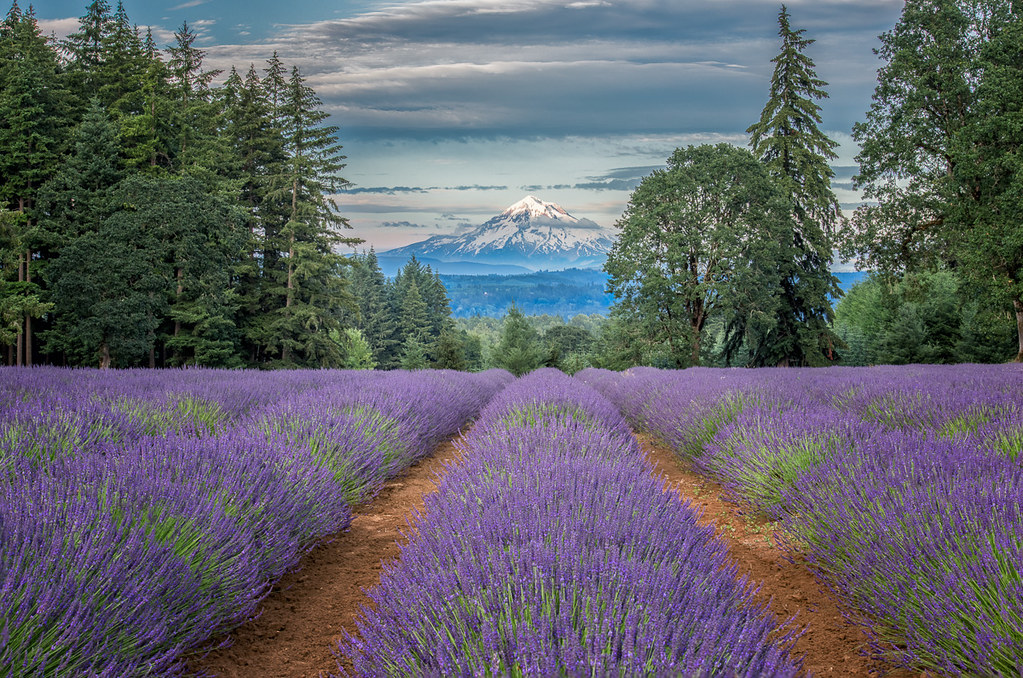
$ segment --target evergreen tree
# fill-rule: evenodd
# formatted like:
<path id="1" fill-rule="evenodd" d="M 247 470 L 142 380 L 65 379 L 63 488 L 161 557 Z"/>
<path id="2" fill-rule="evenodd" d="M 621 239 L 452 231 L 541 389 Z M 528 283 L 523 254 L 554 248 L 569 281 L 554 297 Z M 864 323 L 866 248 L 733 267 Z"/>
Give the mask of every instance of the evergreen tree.
<path id="1" fill-rule="evenodd" d="M 408 370 L 414 370 L 423 369 L 428 366 L 428 359 L 424 345 L 417 335 L 409 335 L 403 343 L 400 359 L 400 363 L 401 369 Z"/>
<path id="2" fill-rule="evenodd" d="M 317 332 L 328 332 L 338 326 L 341 308 L 354 308 L 354 301 L 347 291 L 341 268 L 348 263 L 345 257 L 336 253 L 337 246 L 358 244 L 359 239 L 343 236 L 338 229 L 351 227 L 338 213 L 331 196 L 348 184 L 339 174 L 344 165 L 336 135 L 339 128 L 322 124 L 328 115 L 320 109 L 321 103 L 295 67 L 287 86 L 284 110 L 285 149 L 289 157 L 283 175 L 277 177 L 276 190 L 267 197 L 288 200 L 287 220 L 279 232 L 276 247 L 281 254 L 282 264 L 279 270 L 270 271 L 275 283 L 270 290 L 273 318 L 263 339 L 268 349 L 278 351 L 283 364 L 292 363 L 294 350 L 301 351 L 305 364 L 319 364 L 314 357 L 321 349 L 332 355 L 330 345 L 314 338 Z"/>
<path id="3" fill-rule="evenodd" d="M 174 130 L 173 101 L 169 79 L 170 74 L 157 49 L 149 29 L 138 58 L 140 71 L 134 75 L 138 80 L 137 90 L 127 92 L 113 107 L 119 117 L 122 152 L 125 166 L 151 173 L 172 168 Z"/>
<path id="4" fill-rule="evenodd" d="M 35 268 L 38 262 L 40 241 L 35 206 L 38 189 L 55 170 L 69 124 L 68 98 L 63 76 L 55 52 L 41 34 L 33 11 L 22 12 L 15 2 L 0 27 L 0 164 L 0 206 L 14 213 L 12 245 L 18 248 L 15 271 L 5 270 L 4 276 L 26 284 L 29 290 L 38 276 Z M 17 334 L 14 359 L 17 364 L 31 365 L 33 361 L 33 315 L 29 312 L 22 320 L 22 331 Z"/>
<path id="5" fill-rule="evenodd" d="M 400 301 L 401 305 L 398 321 L 398 331 L 403 344 L 407 341 L 409 337 L 414 337 L 425 344 L 430 336 L 431 325 L 427 306 L 420 293 L 415 280 L 410 280 Z"/>
<path id="6" fill-rule="evenodd" d="M 833 149 L 838 145 L 820 130 L 820 107 L 815 101 L 829 96 L 823 88 L 828 84 L 816 76 L 814 62 L 803 52 L 816 41 L 803 37 L 804 30 L 792 30 L 786 6 L 782 5 L 778 19 L 782 45 L 780 53 L 772 60 L 775 65 L 768 101 L 758 122 L 748 129 L 752 149 L 782 188 L 790 203 L 793 229 L 779 287 L 780 297 L 776 315 L 772 320 L 756 325 L 755 318 L 746 317 L 753 324 L 745 328 L 750 347 L 750 363 L 754 365 L 821 365 L 828 361 L 836 338 L 830 326 L 834 317 L 830 299 L 841 295 L 837 279 L 830 272 L 832 257 L 831 235 L 841 213 L 830 183 L 833 172 L 826 162 L 837 157 Z"/>
<path id="7" fill-rule="evenodd" d="M 274 125 L 271 107 L 255 67 L 251 66 L 244 79 L 233 69 L 222 90 L 220 99 L 225 137 L 231 154 L 230 171 L 238 201 L 246 216 L 247 241 L 235 272 L 238 283 L 238 293 L 244 316 L 242 327 L 243 334 L 250 338 L 259 331 L 258 326 L 265 320 L 268 307 L 265 297 L 279 258 L 276 249 L 270 246 L 284 218 L 283 205 L 268 198 L 273 177 L 282 175 L 285 158 L 282 134 Z M 250 341 L 247 350 L 250 354 L 259 348 Z"/>
<path id="8" fill-rule="evenodd" d="M 433 367 L 440 369 L 448 369 L 462 371 L 468 370 L 465 346 L 463 337 L 464 333 L 456 332 L 453 328 L 444 330 L 435 341 L 432 352 L 435 357 Z"/>
<path id="9" fill-rule="evenodd" d="M 367 255 L 359 258 L 352 274 L 352 293 L 359 305 L 359 316 L 353 322 L 361 331 L 372 349 L 374 358 L 381 369 L 395 369 L 398 365 L 398 347 L 400 343 L 397 337 L 398 328 L 394 311 L 390 302 L 387 282 L 380 268 L 376 254 L 372 248 Z"/>
<path id="10" fill-rule="evenodd" d="M 86 8 L 86 13 L 80 17 L 78 32 L 69 35 L 62 45 L 69 58 L 69 78 L 71 89 L 79 100 L 86 101 L 96 96 L 105 85 L 101 71 L 106 59 L 105 49 L 109 46 L 109 36 L 112 30 L 113 19 L 109 2 L 105 0 L 92 0 Z"/>
<path id="11" fill-rule="evenodd" d="M 498 367 L 506 369 L 516 376 L 521 376 L 542 366 L 543 356 L 536 330 L 527 321 L 521 312 L 513 303 L 504 319 L 503 328 L 500 341 L 494 352 L 493 363 Z"/>
<path id="12" fill-rule="evenodd" d="M 343 334 L 338 333 L 336 340 L 342 344 L 344 352 L 344 359 L 341 367 L 345 369 L 362 370 L 373 370 L 376 366 L 371 348 L 360 330 L 350 326 L 344 330 Z"/>
<path id="13" fill-rule="evenodd" d="M 238 333 L 235 320 L 238 304 L 230 276 L 231 265 L 240 255 L 243 243 L 240 213 L 191 177 L 153 177 L 136 174 L 123 181 L 118 189 L 121 201 L 120 220 L 133 222 L 131 228 L 148 231 L 161 262 L 158 272 L 163 284 L 160 320 L 166 319 L 162 336 L 157 336 L 166 346 L 166 362 L 171 365 L 238 366 Z"/>
<path id="14" fill-rule="evenodd" d="M 178 171 L 195 176 L 211 184 L 218 183 L 221 169 L 225 162 L 229 162 L 227 145 L 220 135 L 218 128 L 219 118 L 210 84 L 220 74 L 219 70 L 204 70 L 205 51 L 198 48 L 195 44 L 197 37 L 185 21 L 175 34 L 175 44 L 168 48 L 169 58 L 167 65 L 170 76 L 170 92 L 174 100 L 175 139 L 172 148 L 175 157 L 174 168 Z"/>

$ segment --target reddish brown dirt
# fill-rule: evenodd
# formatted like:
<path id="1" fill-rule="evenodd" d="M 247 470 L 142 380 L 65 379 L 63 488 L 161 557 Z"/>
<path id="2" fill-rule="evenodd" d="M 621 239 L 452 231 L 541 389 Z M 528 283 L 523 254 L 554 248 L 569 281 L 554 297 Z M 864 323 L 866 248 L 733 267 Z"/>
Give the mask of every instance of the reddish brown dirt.
<path id="1" fill-rule="evenodd" d="M 306 555 L 299 567 L 285 576 L 263 602 L 261 615 L 233 632 L 233 643 L 193 664 L 194 671 L 227 678 L 311 678 L 336 672 L 338 666 L 332 653 L 344 629 L 354 633 L 359 607 L 369 602 L 363 590 L 378 584 L 383 563 L 397 557 L 410 521 L 423 509 L 425 496 L 435 491 L 445 463 L 454 463 L 460 456 L 451 440 L 398 477 L 389 481 L 373 501 L 359 508 L 350 529 Z M 813 676 L 880 676 L 880 667 L 865 656 L 866 638 L 862 630 L 847 623 L 832 596 L 826 592 L 797 556 L 794 563 L 775 544 L 774 524 L 750 519 L 735 506 L 722 500 L 722 487 L 693 472 L 666 448 L 652 443 L 648 436 L 638 435 L 643 450 L 670 487 L 702 513 L 701 523 L 714 525 L 741 573 L 760 586 L 757 598 L 767 603 L 780 624 L 795 616 L 795 624 L 806 629 L 793 650 Z M 892 678 L 929 677 L 925 674 L 896 670 L 884 674 Z"/>
<path id="2" fill-rule="evenodd" d="M 695 473 L 666 448 L 652 443 L 648 436 L 636 435 L 648 458 L 665 477 L 667 484 L 702 513 L 701 523 L 714 525 L 718 536 L 723 539 L 741 575 L 747 576 L 752 583 L 760 586 L 757 598 L 768 603 L 779 624 L 794 617 L 796 625 L 807 629 L 795 645 L 794 656 L 804 658 L 804 667 L 814 676 L 882 676 L 882 667 L 864 655 L 867 639 L 862 629 L 847 623 L 834 599 L 810 572 L 798 556 L 792 559 L 775 544 L 775 525 L 765 520 L 756 520 L 742 514 L 737 506 L 722 500 L 722 487 Z M 904 678 L 928 675 L 899 670 L 889 670 L 884 675 L 894 678 Z"/>
<path id="3" fill-rule="evenodd" d="M 425 496 L 435 491 L 445 463 L 455 463 L 460 455 L 451 440 L 439 446 L 435 452 L 387 483 L 372 501 L 358 508 L 349 530 L 335 536 L 334 540 L 318 547 L 305 556 L 298 567 L 279 581 L 262 604 L 262 615 L 232 632 L 233 642 L 229 647 L 213 652 L 191 667 L 197 672 L 230 678 L 267 678 L 314 677 L 337 672 L 337 664 L 331 651 L 342 636 L 342 629 L 356 633 L 355 619 L 361 606 L 369 602 L 363 591 L 379 583 L 383 562 L 396 558 L 408 524 L 423 508 Z"/>

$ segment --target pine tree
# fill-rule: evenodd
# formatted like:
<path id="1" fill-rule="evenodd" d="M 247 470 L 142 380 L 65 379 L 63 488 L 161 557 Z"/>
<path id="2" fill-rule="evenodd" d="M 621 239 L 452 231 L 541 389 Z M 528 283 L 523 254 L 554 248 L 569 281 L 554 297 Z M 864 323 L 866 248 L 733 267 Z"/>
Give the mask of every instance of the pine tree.
<path id="1" fill-rule="evenodd" d="M 139 79 L 137 90 L 127 93 L 114 107 L 119 117 L 122 153 L 126 167 L 154 173 L 162 169 L 170 169 L 172 163 L 174 131 L 173 102 L 169 80 L 170 74 L 166 65 L 161 59 L 150 29 L 142 45 L 139 61 L 142 71 L 135 76 Z"/>
<path id="2" fill-rule="evenodd" d="M 86 101 L 95 96 L 104 85 L 101 73 L 106 57 L 103 50 L 107 47 L 113 21 L 110 4 L 105 0 L 94 0 L 86 7 L 86 12 L 79 20 L 79 30 L 67 37 L 63 44 L 64 51 L 69 55 L 69 69 L 70 87 L 78 99 Z"/>
<path id="3" fill-rule="evenodd" d="M 782 188 L 791 206 L 793 231 L 780 282 L 780 304 L 775 318 L 758 329 L 746 327 L 753 365 L 818 365 L 827 363 L 836 338 L 830 327 L 833 317 L 830 299 L 841 294 L 837 279 L 830 272 L 832 257 L 831 235 L 840 216 L 840 209 L 830 183 L 833 172 L 826 162 L 837 157 L 833 149 L 838 145 L 820 130 L 820 107 L 815 101 L 827 97 L 826 83 L 817 77 L 814 62 L 803 52 L 816 41 L 803 37 L 804 29 L 792 30 L 786 6 L 782 5 L 778 18 L 782 49 L 772 61 L 775 65 L 768 101 L 758 122 L 746 130 L 751 135 L 750 146 Z"/>
<path id="4" fill-rule="evenodd" d="M 397 327 L 396 318 L 390 302 L 387 281 L 380 268 L 375 251 L 371 248 L 368 254 L 359 258 L 353 271 L 351 291 L 359 306 L 359 317 L 353 321 L 360 330 L 373 351 L 374 360 L 381 369 L 395 369 L 398 365 L 398 347 L 401 343 L 397 337 Z"/>
<path id="5" fill-rule="evenodd" d="M 420 293 L 415 280 L 410 280 L 401 299 L 400 313 L 398 321 L 399 336 L 404 344 L 410 338 L 414 338 L 424 344 L 429 340 L 431 326 L 428 308 Z"/>
<path id="6" fill-rule="evenodd" d="M 268 198 L 287 202 L 287 220 L 278 232 L 277 243 L 266 243 L 277 248 L 282 260 L 280 268 L 268 273 L 276 278 L 270 290 L 273 318 L 263 338 L 269 349 L 279 351 L 281 364 L 291 364 L 296 350 L 304 354 L 301 360 L 304 364 L 318 365 L 320 351 L 333 356 L 325 334 L 338 327 L 341 308 L 354 308 L 354 301 L 345 288 L 347 282 L 342 276 L 342 267 L 348 263 L 345 257 L 336 253 L 338 246 L 358 244 L 362 240 L 343 236 L 339 229 L 350 228 L 347 220 L 339 215 L 331 196 L 348 184 L 340 175 L 344 158 L 336 137 L 339 128 L 323 124 L 328 115 L 320 109 L 321 101 L 306 84 L 298 69 L 294 68 L 287 86 L 283 117 L 287 163 Z M 315 332 L 324 332 L 323 341 L 315 339 Z"/>
<path id="7" fill-rule="evenodd" d="M 0 162 L 0 206 L 16 213 L 13 229 L 17 232 L 13 242 L 18 248 L 16 276 L 18 282 L 32 285 L 40 246 L 35 205 L 37 190 L 55 170 L 70 122 L 67 90 L 55 52 L 41 33 L 32 10 L 23 13 L 15 2 L 0 27 Z M 32 314 L 23 318 L 23 331 L 17 334 L 14 360 L 18 364 L 32 365 L 33 359 Z"/>
<path id="8" fill-rule="evenodd" d="M 463 334 L 447 328 L 436 339 L 432 352 L 435 357 L 433 367 L 440 369 L 447 369 L 463 371 L 468 370 L 468 364 L 466 358 L 466 349 Z"/>
<path id="9" fill-rule="evenodd" d="M 207 71 L 203 68 L 206 52 L 195 45 L 197 37 L 185 21 L 175 34 L 175 43 L 167 50 L 170 56 L 167 65 L 170 76 L 170 90 L 175 102 L 175 159 L 174 168 L 178 171 L 196 176 L 208 182 L 217 181 L 210 175 L 216 175 L 226 153 L 217 130 L 218 117 L 210 84 L 222 72 L 218 70 Z"/>
<path id="10" fill-rule="evenodd" d="M 542 352 L 537 333 L 513 303 L 505 317 L 500 341 L 496 348 L 493 361 L 496 366 L 506 369 L 515 375 L 520 376 L 538 368 L 542 365 Z"/>

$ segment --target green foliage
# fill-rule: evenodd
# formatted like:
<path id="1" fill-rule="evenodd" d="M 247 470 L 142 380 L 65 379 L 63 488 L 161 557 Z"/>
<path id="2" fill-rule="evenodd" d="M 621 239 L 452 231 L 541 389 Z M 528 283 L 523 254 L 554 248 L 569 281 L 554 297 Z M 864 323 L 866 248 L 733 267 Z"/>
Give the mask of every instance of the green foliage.
<path id="1" fill-rule="evenodd" d="M 465 371 L 469 369 L 469 364 L 466 357 L 466 343 L 468 339 L 467 333 L 455 331 L 454 329 L 444 329 L 435 342 L 432 352 L 435 357 L 433 367 L 440 369 L 447 369 Z"/>
<path id="2" fill-rule="evenodd" d="M 1023 264 L 1023 243 L 1019 228 L 1019 150 L 1023 135 L 1020 131 L 1020 6 L 1010 0 L 909 0 L 896 27 L 881 36 L 879 80 L 866 121 L 855 125 L 854 138 L 861 144 L 860 173 L 855 179 L 872 204 L 859 208 L 844 237 L 844 253 L 887 273 L 936 269 L 942 266 L 958 269 L 986 286 L 993 281 L 1003 304 L 1013 304 L 1017 317 L 1018 360 L 1023 360 L 1023 291 L 1019 282 Z"/>
<path id="3" fill-rule="evenodd" d="M 495 366 L 504 368 L 516 376 L 520 376 L 536 369 L 542 365 L 543 359 L 542 351 L 537 333 L 528 323 L 520 311 L 513 305 L 510 309 L 505 319 L 500 341 L 494 350 L 492 362 Z"/>
<path id="4" fill-rule="evenodd" d="M 371 348 L 360 330 L 356 328 L 350 327 L 345 329 L 343 335 L 334 335 L 336 341 L 340 341 L 343 347 L 344 357 L 341 367 L 345 369 L 360 370 L 373 370 L 376 366 Z"/>
<path id="5" fill-rule="evenodd" d="M 428 367 L 428 358 L 425 347 L 418 335 L 408 335 L 403 344 L 400 356 L 400 368 L 406 370 L 418 370 Z"/>
<path id="6" fill-rule="evenodd" d="M 545 365 L 555 367 L 568 374 L 572 374 L 591 365 L 589 355 L 594 346 L 596 339 L 589 331 L 581 327 L 569 325 L 556 325 L 542 334 L 542 343 L 546 351 Z"/>
<path id="7" fill-rule="evenodd" d="M 351 291 L 357 302 L 359 314 L 351 320 L 361 331 L 372 350 L 375 361 L 382 368 L 391 368 L 396 365 L 398 340 L 397 320 L 392 311 L 388 283 L 380 268 L 375 252 L 371 249 L 367 255 L 356 258 L 351 275 Z"/>
<path id="8" fill-rule="evenodd" d="M 737 315 L 730 326 L 733 335 L 743 334 L 748 352 L 745 363 L 756 366 L 779 365 L 824 365 L 829 361 L 836 338 L 830 328 L 833 316 L 830 298 L 841 296 L 837 279 L 830 272 L 832 257 L 831 235 L 841 212 L 830 184 L 833 173 L 827 162 L 837 157 L 833 149 L 838 145 L 820 130 L 820 107 L 815 100 L 827 97 L 826 82 L 817 78 L 814 63 L 803 51 L 815 41 L 802 37 L 804 31 L 791 29 L 787 10 L 784 5 L 778 15 L 782 46 L 780 54 L 772 60 L 776 65 L 771 83 L 769 99 L 763 110 L 760 121 L 749 128 L 753 153 L 759 157 L 788 198 L 792 222 L 787 251 L 779 260 L 780 274 L 777 309 L 773 317 L 767 316 L 758 305 L 749 312 Z M 734 343 L 726 345 L 726 350 L 735 351 Z"/>
<path id="9" fill-rule="evenodd" d="M 788 209 L 783 195 L 762 164 L 748 152 L 725 144 L 678 149 L 669 159 L 667 168 L 645 178 L 633 193 L 624 216 L 616 225 L 621 231 L 604 267 L 610 276 L 609 289 L 615 295 L 618 312 L 632 320 L 639 335 L 664 347 L 675 368 L 700 364 L 702 335 L 709 319 L 727 313 L 761 313 L 773 317 L 776 301 L 770 292 L 777 284 L 778 264 L 788 222 Z M 745 321 L 742 330 L 752 325 Z"/>
<path id="10" fill-rule="evenodd" d="M 950 271 L 912 273 L 896 281 L 877 274 L 854 286 L 836 307 L 835 331 L 849 347 L 840 353 L 842 365 L 974 362 L 1002 362 L 1011 358 L 1014 350 L 1015 329 L 1012 317 L 993 303 L 991 294 L 983 288 L 967 283 Z"/>
<path id="11" fill-rule="evenodd" d="M 288 80 L 286 67 L 274 54 L 262 79 L 252 67 L 244 80 L 235 72 L 217 88 L 194 30 L 183 24 L 165 56 L 131 24 L 122 4 L 93 0 L 59 53 L 40 33 L 33 14 L 14 5 L 0 25 L 0 210 L 6 215 L 0 229 L 3 341 L 17 342 L 17 361 L 29 364 L 40 337 L 50 360 L 86 365 L 337 366 L 344 358 L 340 344 L 329 337 L 343 330 L 342 317 L 353 305 L 339 248 L 357 241 L 340 233 L 348 225 L 331 198 L 344 184 L 337 128 L 323 124 L 327 115 L 296 69 Z"/>

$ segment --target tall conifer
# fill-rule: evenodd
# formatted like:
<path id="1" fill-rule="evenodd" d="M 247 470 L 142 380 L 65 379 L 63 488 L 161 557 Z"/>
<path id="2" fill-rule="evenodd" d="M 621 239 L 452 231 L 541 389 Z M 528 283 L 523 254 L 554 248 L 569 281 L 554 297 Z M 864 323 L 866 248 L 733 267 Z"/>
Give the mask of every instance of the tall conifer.
<path id="1" fill-rule="evenodd" d="M 781 274 L 776 322 L 766 331 L 747 332 L 752 365 L 821 365 L 830 359 L 836 338 L 830 328 L 833 313 L 829 297 L 840 296 L 838 281 L 830 272 L 832 257 L 831 236 L 840 217 L 840 209 L 830 183 L 833 173 L 827 161 L 837 157 L 834 151 L 838 144 L 821 131 L 820 107 L 816 101 L 827 97 L 826 82 L 817 77 L 813 60 L 803 52 L 816 41 L 804 37 L 804 29 L 792 30 L 786 6 L 782 5 L 778 18 L 782 49 L 772 61 L 775 65 L 769 97 L 759 121 L 748 128 L 752 151 L 765 165 L 789 199 L 793 228 L 789 252 L 780 259 Z"/>

